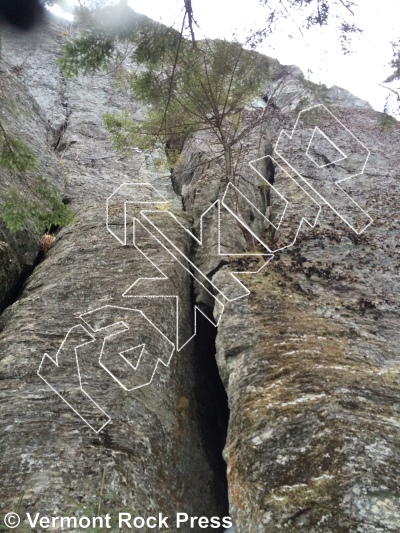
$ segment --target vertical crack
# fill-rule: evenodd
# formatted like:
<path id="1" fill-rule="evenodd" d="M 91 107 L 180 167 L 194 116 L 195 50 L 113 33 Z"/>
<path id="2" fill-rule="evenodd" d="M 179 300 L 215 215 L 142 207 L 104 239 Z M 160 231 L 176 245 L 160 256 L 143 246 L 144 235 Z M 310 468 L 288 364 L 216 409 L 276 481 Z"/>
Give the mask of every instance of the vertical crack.
<path id="1" fill-rule="evenodd" d="M 64 139 L 65 133 L 69 125 L 69 119 L 71 115 L 71 111 L 68 100 L 66 88 L 66 81 L 65 76 L 61 73 L 62 78 L 61 78 L 60 101 L 61 105 L 63 109 L 64 120 L 58 126 L 51 125 L 53 140 L 51 145 L 55 152 L 60 152 L 66 149 L 67 145 Z"/>
<path id="2" fill-rule="evenodd" d="M 60 229 L 60 226 L 52 226 L 47 232 L 43 234 L 40 240 L 40 246 L 38 246 L 36 255 L 33 261 L 29 264 L 25 263 L 22 267 L 18 277 L 13 283 L 11 287 L 7 292 L 0 300 L 0 315 L 9 307 L 20 299 L 21 295 L 24 290 L 26 282 L 28 279 L 45 258 L 46 254 L 56 238 L 56 236 Z"/>
<path id="3" fill-rule="evenodd" d="M 21 270 L 18 278 L 0 301 L 0 316 L 5 310 L 7 308 L 18 300 L 24 288 L 26 281 L 32 273 L 38 264 L 42 261 L 43 257 L 43 250 L 39 249 L 35 259 L 32 264 L 28 265 L 26 264 Z"/>
<path id="4" fill-rule="evenodd" d="M 217 330 L 202 314 L 198 312 L 197 321 L 197 332 L 194 339 L 195 383 L 195 395 L 198 407 L 201 434 L 203 439 L 203 445 L 211 467 L 214 473 L 214 485 L 220 497 L 219 503 L 225 517 L 229 515 L 228 487 L 225 461 L 222 454 L 226 441 L 228 428 L 229 416 L 228 398 L 219 373 L 216 360 L 216 349 L 215 342 Z"/>

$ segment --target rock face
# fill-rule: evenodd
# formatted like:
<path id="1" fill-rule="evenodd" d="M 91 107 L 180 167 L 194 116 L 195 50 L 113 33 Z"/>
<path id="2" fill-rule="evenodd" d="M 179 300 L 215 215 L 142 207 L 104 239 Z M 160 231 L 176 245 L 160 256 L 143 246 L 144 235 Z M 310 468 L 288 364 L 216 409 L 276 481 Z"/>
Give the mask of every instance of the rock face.
<path id="1" fill-rule="evenodd" d="M 376 112 L 332 106 L 337 122 L 322 109 L 314 119 L 306 113 L 297 124 L 298 135 L 282 139 L 273 157 L 281 167 L 275 175 L 275 188 L 291 199 L 277 233 L 263 239 L 275 253 L 273 260 L 257 275 L 246 277 L 245 285 L 250 291 L 248 298 L 227 303 L 217 334 L 217 360 L 229 398 L 230 418 L 228 437 L 224 453 L 227 464 L 230 507 L 237 531 L 263 532 L 268 531 L 344 532 L 397 531 L 400 514 L 397 471 L 399 467 L 398 378 L 399 263 L 398 246 L 400 192 L 397 163 L 400 129 L 398 125 L 387 130 L 382 127 L 381 115 Z M 350 157 L 335 163 L 334 153 L 327 167 L 318 166 L 304 154 L 316 125 Z M 351 176 L 356 165 L 362 168 L 366 152 L 341 126 L 346 126 L 371 152 L 365 172 L 343 184 L 343 188 L 359 205 L 354 205 L 332 182 Z M 308 179 L 300 182 L 310 197 L 306 198 L 303 191 L 289 192 L 284 168 L 294 177 L 293 168 Z M 211 190 L 203 182 L 204 174 L 186 190 L 196 187 L 195 206 Z M 282 212 L 282 201 L 275 191 L 271 191 L 271 213 L 276 225 Z M 240 171 L 247 190 L 253 179 L 253 191 L 259 188 L 258 177 L 244 164 Z M 300 215 L 313 223 L 318 207 L 311 197 L 323 208 L 314 229 L 303 224 L 293 243 Z M 313 152 L 314 159 L 331 150 L 321 137 Z M 290 128 L 282 119 L 270 138 L 275 145 L 281 127 Z M 247 217 L 247 225 L 256 231 L 256 216 Z M 257 196 L 244 193 L 258 209 Z M 232 221 L 230 235 L 237 231 L 237 225 Z M 214 277 L 221 279 L 225 266 Z M 352 162 L 348 150 L 357 155 Z"/>
<path id="2" fill-rule="evenodd" d="M 56 66 L 58 47 L 71 27 L 53 21 L 46 32 L 23 41 L 6 35 L 2 44 L 9 78 L 38 126 L 37 151 L 48 154 L 48 172 L 64 176 L 65 192 L 76 215 L 76 223 L 59 231 L 55 243 L 28 279 L 21 294 L 0 316 L 1 515 L 16 508 L 21 493 L 20 512 L 89 516 L 120 511 L 153 515 L 228 516 L 227 495 L 235 533 L 294 532 L 396 532 L 400 521 L 399 480 L 400 443 L 399 391 L 399 217 L 400 191 L 398 169 L 400 129 L 341 88 L 330 88 L 328 108 L 319 106 L 298 115 L 298 111 L 321 102 L 319 89 L 306 82 L 308 101 L 297 87 L 304 82 L 295 67 L 280 68 L 272 61 L 275 84 L 284 71 L 287 100 L 273 99 L 275 106 L 243 111 L 244 125 L 258 113 L 266 113 L 266 125 L 253 131 L 234 151 L 235 180 L 227 184 L 223 163 L 210 152 L 210 139 L 201 132 L 187 142 L 172 177 L 155 169 L 144 153 L 123 159 L 112 151 L 101 121 L 105 110 L 128 110 L 140 119 L 140 108 L 103 76 L 65 80 Z M 2 262 L 4 286 L 17 286 L 24 267 L 7 276 L 8 263 Z M 26 242 L 36 243 L 28 263 L 33 264 L 39 236 L 26 234 Z M 215 364 L 215 357 L 229 403 L 230 414 L 228 427 L 224 393 Z M 2 238 L 13 254 L 21 253 L 8 234 Z M 203 531 L 203 526 L 184 524 L 181 531 Z M 228 488 L 220 456 L 224 444 Z M 155 356 L 164 361 L 153 375 Z M 199 310 L 194 330 L 194 304 Z M 147 350 L 138 361 L 143 341 Z M 132 218 L 137 217 L 133 242 Z M 170 518 L 169 530 L 177 529 Z M 150 386 L 134 388 L 151 380 Z"/>
<path id="3" fill-rule="evenodd" d="M 356 108 L 368 110 L 372 110 L 372 106 L 367 102 L 355 96 L 348 91 L 337 86 L 333 86 L 329 88 L 323 84 L 318 85 L 306 79 L 302 71 L 296 66 L 283 66 L 275 60 L 269 59 L 268 63 L 269 71 L 269 79 L 266 85 L 264 95 L 270 99 L 270 102 L 278 106 L 286 112 L 296 110 L 297 112 L 309 105 L 321 103 L 330 106 L 339 106 L 343 108 Z"/>
<path id="4" fill-rule="evenodd" d="M 49 176 L 54 183 L 61 184 L 58 174 L 58 162 L 52 151 L 47 148 L 47 122 L 37 103 L 28 93 L 11 68 L 3 63 L 0 68 L 1 83 L 0 88 L 0 117 L 4 130 L 10 136 L 17 136 L 32 148 L 38 161 L 38 171 Z M 26 278 L 32 270 L 40 250 L 39 234 L 30 226 L 15 235 L 10 232 L 4 223 L 0 221 L 0 311 L 12 300 L 16 291 L 18 292 L 21 279 Z M 12 175 L 2 167 L 0 186 L 0 194 L 12 185 L 19 191 L 26 193 L 24 181 L 16 175 Z"/>
<path id="5" fill-rule="evenodd" d="M 168 176 L 155 172 L 141 154 L 122 160 L 112 151 L 102 124 L 102 114 L 109 109 L 120 110 L 132 106 L 128 99 L 113 89 L 109 78 L 102 77 L 65 81 L 59 72 L 56 62 L 58 47 L 69 27 L 53 20 L 46 32 L 27 37 L 2 36 L 2 53 L 10 68 L 18 71 L 20 81 L 10 78 L 16 99 L 21 95 L 24 111 L 37 125 L 36 151 L 52 154 L 48 173 L 65 176 L 65 194 L 76 214 L 75 224 L 60 230 L 52 247 L 27 281 L 23 293 L 2 313 L 0 343 L 1 421 L 0 514 L 14 510 L 22 493 L 20 513 L 39 512 L 43 515 L 97 515 L 100 503 L 101 514 L 111 513 L 112 518 L 120 510 L 143 516 L 169 516 L 168 527 L 174 527 L 175 513 L 180 512 L 193 516 L 225 516 L 228 512 L 224 473 L 220 476 L 222 443 L 217 443 L 218 416 L 210 415 L 206 407 L 214 396 L 218 383 L 206 382 L 207 372 L 198 362 L 201 344 L 207 349 L 206 335 L 174 354 L 168 368 L 160 364 L 153 378 L 155 355 L 167 363 L 174 345 L 165 337 L 175 339 L 175 299 L 160 300 L 148 299 L 140 305 L 154 325 L 130 309 L 138 307 L 136 301 L 122 296 L 134 281 L 158 271 L 142 254 L 147 252 L 169 278 L 164 284 L 165 293 L 179 298 L 183 319 L 180 332 L 182 338 L 189 337 L 193 326 L 190 277 L 145 231 L 136 235 L 140 250 L 132 245 L 132 236 L 123 247 L 105 226 L 106 200 L 124 182 L 141 182 L 134 198 L 139 202 L 160 201 L 155 185 L 170 209 L 181 210 L 181 201 L 173 192 Z M 129 355 L 129 349 L 140 344 L 123 332 L 122 322 L 128 325 L 130 332 L 139 331 L 146 335 L 148 352 L 144 353 L 139 381 L 128 361 L 135 366 L 140 351 Z M 115 359 L 111 348 L 106 370 L 98 363 L 104 337 L 120 332 Z M 110 207 L 110 224 L 123 224 L 123 199 Z M 108 326 L 108 330 L 97 335 L 94 345 L 74 349 L 94 338 L 89 333 Z M 36 374 L 46 352 L 53 360 L 45 358 L 41 372 L 54 391 Z M 177 234 L 178 246 L 187 251 L 187 241 Z M 152 379 L 152 385 L 131 391 L 126 391 Z M 36 101 L 21 89 L 21 81 L 25 83 Z M 30 530 L 25 519 L 19 531 Z M 63 340 L 63 348 L 58 354 L 58 368 L 54 361 Z M 182 524 L 182 531 L 193 531 L 188 525 Z M 128 349 L 123 361 L 117 354 Z M 46 141 L 46 120 L 51 139 Z M 86 322 L 79 316 L 88 312 Z M 19 251 L 17 238 L 13 250 Z"/>
<path id="6" fill-rule="evenodd" d="M 400 126 L 386 128 L 382 115 L 369 109 L 360 109 L 355 97 L 342 101 L 346 91 L 334 91 L 339 99 L 327 110 L 324 105 L 301 113 L 293 132 L 296 116 L 284 115 L 274 108 L 266 130 L 250 136 L 244 160 L 238 159 L 236 203 L 230 205 L 238 218 L 221 217 L 221 252 L 227 251 L 235 243 L 254 258 L 232 258 L 227 266 L 210 253 L 211 245 L 195 251 L 195 262 L 213 275 L 212 283 L 221 288 L 232 282 L 229 272 L 244 265 L 246 270 L 262 268 L 258 274 L 239 278 L 250 292 L 249 297 L 226 302 L 216 341 L 218 365 L 229 397 L 230 421 L 224 456 L 227 463 L 230 510 L 237 531 L 255 533 L 280 531 L 335 532 L 397 531 L 400 516 L 399 485 L 397 474 L 399 455 L 398 388 L 398 341 L 399 263 L 398 246 L 400 191 L 397 166 Z M 204 139 L 200 135 L 184 150 L 183 165 L 175 170 L 175 188 L 183 197 L 184 205 L 194 216 L 195 227 L 207 206 L 225 194 L 224 173 L 217 163 L 209 163 L 206 171 L 200 172 L 198 164 L 207 158 Z M 260 192 L 260 177 L 247 164 L 255 158 L 261 137 L 267 137 L 276 148 L 272 153 L 275 163 L 275 182 L 267 206 Z M 273 259 L 264 267 L 264 260 L 255 254 L 273 252 Z M 247 239 L 242 225 L 253 232 L 253 243 Z M 279 231 L 272 228 L 260 214 L 266 215 Z M 294 185 L 295 170 L 304 177 Z M 334 182 L 348 178 L 339 189 Z M 304 217 L 313 228 L 299 222 Z M 300 102 L 293 99 L 291 110 Z M 283 128 L 289 133 L 280 137 Z M 280 194 L 288 200 L 286 207 Z M 267 251 L 256 238 L 268 246 Z M 258 156 L 265 157 L 265 149 Z"/>

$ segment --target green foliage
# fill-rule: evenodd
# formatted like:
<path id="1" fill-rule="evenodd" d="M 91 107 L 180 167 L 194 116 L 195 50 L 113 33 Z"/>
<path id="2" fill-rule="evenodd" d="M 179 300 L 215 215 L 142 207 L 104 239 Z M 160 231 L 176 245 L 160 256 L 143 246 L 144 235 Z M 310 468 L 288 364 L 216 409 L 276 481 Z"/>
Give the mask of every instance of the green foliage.
<path id="1" fill-rule="evenodd" d="M 114 43 L 112 39 L 87 33 L 75 40 L 67 42 L 64 47 L 64 54 L 59 58 L 58 62 L 61 69 L 67 78 L 77 76 L 81 70 L 86 75 L 92 75 L 100 68 L 107 69 L 112 61 L 114 54 Z"/>
<path id="2" fill-rule="evenodd" d="M 257 53 L 246 50 L 238 43 L 221 40 L 197 42 L 195 46 L 187 41 L 176 42 L 174 34 L 171 38 L 165 33 L 159 37 L 164 45 L 157 48 L 157 53 L 145 53 L 141 50 L 134 52 L 135 62 L 140 59 L 142 68 L 137 72 L 120 72 L 118 79 L 118 86 L 133 93 L 138 101 L 150 107 L 147 117 L 140 123 L 135 123 L 126 115 L 107 114 L 104 118 L 105 124 L 110 134 L 114 147 L 124 153 L 132 147 L 138 147 L 145 150 L 153 148 L 160 142 L 164 144 L 170 165 L 174 166 L 179 154 L 178 146 L 194 131 L 207 130 L 211 132 L 217 142 L 223 146 L 224 151 L 229 151 L 241 137 L 241 109 L 261 92 L 262 83 L 266 81 L 268 74 L 262 57 Z"/>
<path id="3" fill-rule="evenodd" d="M 124 155 L 129 154 L 131 148 L 137 147 L 141 149 L 145 149 L 149 147 L 146 143 L 146 137 L 141 138 L 140 131 L 140 124 L 131 120 L 126 112 L 122 114 L 108 112 L 103 117 L 104 123 L 110 135 L 110 139 L 115 149 Z"/>
<path id="4" fill-rule="evenodd" d="M 26 226 L 27 221 L 31 222 L 38 231 L 48 230 L 52 226 L 69 225 L 73 220 L 73 213 L 60 199 L 58 189 L 45 178 L 40 176 L 35 183 L 30 189 L 28 195 L 15 188 L 8 188 L 2 196 L 0 217 L 7 225 L 12 232 L 17 232 Z"/>
<path id="5" fill-rule="evenodd" d="M 107 70 L 114 60 L 120 59 L 121 55 L 115 43 L 122 41 L 135 43 L 135 46 L 145 54 L 153 26 L 161 28 L 147 17 L 136 13 L 122 1 L 118 4 L 104 5 L 94 0 L 89 8 L 82 4 L 76 10 L 76 17 L 82 30 L 77 38 L 68 40 L 62 48 L 62 52 L 58 62 L 61 69 L 68 78 L 82 73 L 86 75 L 92 75 L 99 70 Z M 158 53 L 156 47 L 150 47 L 146 54 Z M 140 44 L 140 39 L 144 41 Z"/>
<path id="6" fill-rule="evenodd" d="M 138 29 L 136 33 L 132 34 L 131 39 L 136 44 L 132 59 L 133 58 L 137 64 L 144 64 L 153 69 L 161 67 L 164 60 L 168 54 L 171 58 L 181 43 L 181 37 L 180 33 L 170 28 L 166 28 L 159 24 L 152 24 L 154 25 Z"/>
<path id="7" fill-rule="evenodd" d="M 96 70 L 108 68 L 113 60 L 119 59 L 117 66 L 118 74 L 116 82 L 119 88 L 134 94 L 137 100 L 148 107 L 148 114 L 143 122 L 134 123 L 127 114 L 105 114 L 104 121 L 115 148 L 125 155 L 134 146 L 148 151 L 160 144 L 164 145 L 170 166 L 176 163 L 184 140 L 194 131 L 208 130 L 222 149 L 221 154 L 225 156 L 227 176 L 231 174 L 231 150 L 250 130 L 245 131 L 241 124 L 241 111 L 254 97 L 259 95 L 268 75 L 264 59 L 256 53 L 245 49 L 240 43 L 220 40 L 188 41 L 184 39 L 182 33 L 153 22 L 136 14 L 121 3 L 92 11 L 82 9 L 81 14 L 85 29 L 79 38 L 66 44 L 60 62 L 62 70 L 68 75 L 75 75 L 79 72 L 92 75 Z M 128 57 L 133 64 L 138 66 L 135 71 L 125 71 L 122 67 L 123 59 Z M 118 55 L 117 41 L 125 41 L 127 53 Z M 118 13 L 121 24 L 116 25 L 106 19 L 115 20 Z"/>
<path id="8" fill-rule="evenodd" d="M 73 213 L 61 200 L 58 188 L 51 184 L 47 178 L 36 174 L 38 164 L 35 156 L 31 148 L 19 138 L 7 134 L 2 124 L 0 122 L 0 168 L 10 170 L 18 180 L 19 186 L 8 188 L 2 195 L 0 202 L 0 219 L 4 221 L 11 231 L 16 232 L 22 229 L 30 221 L 38 231 L 48 230 L 52 226 L 67 225 L 73 221 Z"/>
<path id="9" fill-rule="evenodd" d="M 19 172 L 27 172 L 35 170 L 37 167 L 37 162 L 34 154 L 31 148 L 18 138 L 14 136 L 6 135 L 3 129 L 0 139 L 0 168 L 9 168 Z"/>
<path id="10" fill-rule="evenodd" d="M 232 149 L 252 128 L 241 126 L 241 109 L 261 92 L 262 83 L 266 83 L 268 74 L 264 66 L 262 58 L 252 51 L 245 50 L 240 43 L 219 40 L 211 41 L 195 41 L 193 33 L 191 41 L 184 40 L 182 33 L 186 22 L 192 20 L 191 3 L 185 2 L 185 18 L 180 32 L 153 22 L 134 13 L 123 1 L 116 5 L 93 10 L 81 9 L 80 19 L 86 28 L 80 38 L 65 45 L 60 64 L 63 70 L 69 75 L 81 72 L 92 74 L 97 70 L 107 68 L 118 56 L 116 42 L 121 41 L 126 43 L 126 58 L 139 67 L 133 72 L 123 70 L 119 60 L 117 83 L 119 88 L 134 94 L 137 100 L 150 108 L 147 117 L 140 123 L 133 122 L 128 115 L 107 114 L 104 119 L 114 147 L 125 155 L 133 146 L 146 150 L 151 149 L 161 143 L 165 146 L 168 159 L 172 167 L 179 155 L 179 147 L 192 131 L 208 130 L 223 149 L 227 175 L 231 175 L 232 159 Z M 344 48 L 353 33 L 360 31 L 353 23 L 353 8 L 355 4 L 350 0 L 294 0 L 289 9 L 297 10 L 301 16 L 300 27 L 324 26 L 333 20 L 337 21 Z M 290 16 L 283 1 L 273 5 L 267 0 L 259 0 L 266 10 L 267 28 L 253 34 L 248 44 L 253 47 L 271 31 L 278 20 Z M 320 100 L 326 96 L 326 87 L 320 86 Z"/>

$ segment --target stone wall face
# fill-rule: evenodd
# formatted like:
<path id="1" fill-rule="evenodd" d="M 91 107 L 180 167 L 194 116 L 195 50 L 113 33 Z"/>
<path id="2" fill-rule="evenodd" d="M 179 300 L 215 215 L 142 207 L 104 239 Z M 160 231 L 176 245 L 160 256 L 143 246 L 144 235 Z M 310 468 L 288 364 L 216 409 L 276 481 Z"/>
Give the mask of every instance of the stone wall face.
<path id="1" fill-rule="evenodd" d="M 226 488 L 215 473 L 215 453 L 204 437 L 203 427 L 207 422 L 198 405 L 206 389 L 198 375 L 198 366 L 193 343 L 174 355 L 168 368 L 160 364 L 150 386 L 127 392 L 99 365 L 101 338 L 91 350 L 78 349 L 79 367 L 84 389 L 112 420 L 97 434 L 76 415 L 66 402 L 84 415 L 97 430 L 102 422 L 97 411 L 85 412 L 87 400 L 79 388 L 74 349 L 88 339 L 83 329 L 72 330 L 67 350 L 61 354 L 58 368 L 48 360 L 44 373 L 65 402 L 37 375 L 44 353 L 54 358 L 68 332 L 82 324 L 81 314 L 100 309 L 93 319 L 99 327 L 128 319 L 133 314 L 125 310 L 138 307 L 137 301 L 121 296 L 137 278 L 147 276 L 156 269 L 142 254 L 147 253 L 161 265 L 170 279 L 164 289 L 179 297 L 183 314 L 182 335 L 188 335 L 193 326 L 190 276 L 145 232 L 138 236 L 141 252 L 132 245 L 132 225 L 126 247 L 122 246 L 106 228 L 106 199 L 125 182 L 142 182 L 136 201 L 159 201 L 154 187 L 164 196 L 170 209 L 181 210 L 181 201 L 173 191 L 168 174 L 156 172 L 139 152 L 123 160 L 112 150 L 102 123 L 102 116 L 106 110 L 132 109 L 132 104 L 126 96 L 113 88 L 111 79 L 103 76 L 66 81 L 56 65 L 59 47 L 70 27 L 53 20 L 46 31 L 29 37 L 6 35 L 2 37 L 3 71 L 1 76 L 12 84 L 7 99 L 21 99 L 21 105 L 27 116 L 25 129 L 36 123 L 35 154 L 48 153 L 47 170 L 65 190 L 64 194 L 76 217 L 74 224 L 59 231 L 53 245 L 25 283 L 23 290 L 1 316 L 0 339 L 1 424 L 0 511 L 2 515 L 15 508 L 22 492 L 21 512 L 39 512 L 43 515 L 97 515 L 100 489 L 104 483 L 102 514 L 124 511 L 145 516 L 163 514 L 172 518 L 179 511 L 194 516 L 226 516 Z M 150 299 L 141 302 L 141 308 L 164 335 L 173 336 L 175 327 L 175 301 Z M 38 235 L 17 234 L 25 253 L 35 243 L 32 263 L 39 249 Z M 152 376 L 152 360 L 142 362 L 143 373 Z M 130 330 L 143 328 L 143 323 L 133 316 Z M 181 234 L 175 236 L 183 251 L 189 246 Z M 8 283 L 18 282 L 18 272 Z M 123 224 L 117 213 L 115 224 Z M 114 372 L 118 373 L 120 364 L 116 361 Z"/>
<path id="2" fill-rule="evenodd" d="M 230 416 L 224 453 L 227 468 L 229 508 L 237 533 L 308 532 L 396 532 L 400 521 L 399 480 L 399 280 L 399 125 L 386 126 L 381 115 L 342 89 L 332 88 L 325 106 L 301 115 L 292 138 L 279 136 L 284 128 L 290 135 L 296 122 L 302 79 L 295 67 L 289 108 L 274 106 L 266 111 L 267 120 L 234 148 L 235 182 L 227 184 L 221 159 L 212 158 L 218 146 L 202 132 L 188 140 L 172 176 L 155 169 L 144 153 L 121 159 L 111 148 L 101 120 L 105 110 L 129 110 L 139 121 L 144 110 L 112 86 L 112 76 L 64 80 L 56 64 L 59 46 L 71 28 L 53 20 L 45 32 L 25 40 L 4 37 L 3 53 L 7 63 L 0 75 L 13 84 L 30 116 L 26 129 L 37 123 L 37 150 L 57 183 L 64 183 L 66 196 L 77 216 L 74 224 L 60 230 L 51 249 L 29 277 L 19 297 L 0 316 L 1 465 L 0 513 L 13 509 L 22 491 L 22 509 L 72 514 L 96 508 L 104 475 L 104 512 L 130 508 L 171 515 L 181 511 L 196 516 L 226 516 L 226 488 L 217 455 L 225 439 L 223 397 L 212 369 L 213 349 L 229 402 Z M 173 355 L 169 368 L 159 365 L 151 385 L 130 392 L 121 388 L 99 363 L 102 339 L 96 337 L 95 346 L 79 348 L 79 367 L 86 391 L 112 420 L 97 434 L 68 407 L 85 405 L 74 366 L 74 346 L 82 345 L 82 314 L 92 312 L 94 328 L 110 326 L 109 335 L 118 334 L 116 323 L 130 320 L 131 309 L 141 309 L 166 338 L 175 340 L 176 311 L 174 295 L 179 298 L 179 340 L 183 344 L 194 332 L 194 305 L 217 325 L 215 344 L 211 325 L 197 313 L 196 339 Z M 126 183 L 139 183 L 127 209 L 128 221 L 137 216 L 145 226 L 135 225 L 136 247 L 132 243 L 132 222 L 127 223 L 127 245 L 121 245 L 105 227 L 106 199 Z M 44 353 L 54 357 L 68 331 L 73 331 L 71 347 L 56 371 L 48 366 L 48 375 L 64 402 L 36 375 Z M 111 228 L 119 236 L 124 227 L 123 194 L 109 211 Z M 141 213 L 143 202 L 152 202 L 158 213 L 148 216 L 156 228 L 150 234 Z M 23 234 L 32 266 L 38 249 L 38 235 Z M 21 277 L 22 267 L 11 276 L 1 262 L 10 292 Z M 268 157 L 275 161 L 274 189 L 265 180 Z M 263 110 L 249 108 L 243 112 L 244 125 Z M 156 278 L 159 267 L 168 279 L 142 281 L 139 288 L 132 285 L 140 278 Z M 324 134 L 305 158 L 308 141 L 320 131 Z M 137 315 L 131 323 L 131 333 L 143 327 Z M 124 382 L 124 371 L 116 363 L 113 372 Z M 151 375 L 151 361 L 143 361 L 143 373 Z M 4 246 L 18 248 L 7 233 Z M 238 276 L 242 285 L 230 274 L 237 271 L 254 273 Z M 347 157 L 335 157 L 335 145 Z M 94 410 L 87 417 L 98 423 Z M 315 93 L 309 103 L 320 103 Z M 334 183 L 344 178 L 340 189 Z"/>
<path id="3" fill-rule="evenodd" d="M 300 202 L 288 206 L 282 226 L 267 243 L 275 250 L 281 249 L 259 274 L 247 277 L 244 282 L 250 293 L 249 298 L 227 303 L 217 334 L 217 361 L 229 397 L 230 417 L 228 437 L 224 455 L 227 464 L 230 507 L 237 531 L 263 532 L 268 531 L 346 532 L 396 531 L 399 518 L 398 481 L 399 455 L 398 399 L 398 345 L 399 260 L 398 245 L 400 192 L 398 163 L 400 131 L 398 125 L 390 129 L 382 129 L 380 113 L 331 105 L 332 112 L 371 152 L 364 174 L 345 182 L 343 188 L 374 221 L 365 231 L 357 235 L 329 206 L 337 206 L 342 215 L 352 221 L 352 209 L 340 189 L 325 189 L 328 204 L 320 202 L 322 210 L 314 229 L 303 224 L 293 245 L 289 246 L 287 227 L 297 228 L 299 213 L 305 206 Z M 312 162 L 304 163 L 304 146 L 300 138 L 294 139 L 285 159 L 305 176 L 312 188 L 303 183 L 305 189 L 315 200 L 321 201 L 315 193 L 323 186 Z M 282 203 L 275 191 L 271 191 L 271 212 L 277 221 L 282 212 Z M 245 163 L 240 171 L 246 188 L 252 179 L 257 191 L 257 178 Z M 191 187 L 198 186 L 193 210 L 210 189 L 192 182 Z M 340 144 L 342 134 L 326 123 L 324 132 Z M 347 160 L 336 164 L 335 172 L 350 176 Z M 305 138 L 310 138 L 314 128 L 305 121 L 299 123 Z M 275 188 L 281 191 L 285 181 L 282 171 L 275 174 Z M 280 129 L 268 131 L 275 146 Z M 291 132 L 293 120 L 278 124 Z M 237 223 L 231 218 L 230 236 L 237 230 Z M 273 157 L 290 172 L 285 162 L 274 153 Z M 222 267 L 214 276 L 221 278 L 226 267 Z M 366 215 L 356 209 L 355 219 Z M 253 202 L 261 210 L 255 196 Z"/>
<path id="4" fill-rule="evenodd" d="M 399 518 L 398 483 L 399 438 L 398 423 L 398 313 L 399 275 L 398 234 L 399 178 L 398 163 L 400 126 L 384 127 L 381 114 L 354 104 L 354 96 L 347 101 L 330 102 L 334 118 L 321 106 L 315 119 L 302 115 L 296 127 L 299 134 L 278 144 L 282 129 L 291 134 L 297 117 L 274 111 L 265 132 L 256 132 L 248 141 L 248 149 L 238 172 L 237 187 L 252 204 L 240 203 L 236 213 L 274 253 L 273 259 L 256 275 L 239 278 L 250 291 L 249 297 L 226 303 L 216 341 L 218 366 L 229 398 L 230 422 L 224 457 L 227 463 L 230 511 L 239 532 L 308 531 L 396 531 Z M 204 139 L 199 138 L 196 150 L 187 147 L 189 164 L 175 170 L 175 186 L 197 222 L 209 203 L 221 197 L 225 188 L 222 168 L 210 165 L 206 172 L 190 172 L 202 158 L 207 159 Z M 339 146 L 355 155 L 321 169 L 303 155 L 316 126 Z M 267 209 L 259 193 L 260 179 L 247 163 L 256 158 L 261 134 L 264 146 L 277 146 L 278 151 L 260 150 L 258 158 L 270 153 L 276 162 L 275 189 L 270 191 L 270 205 Z M 240 242 L 248 254 L 265 252 L 257 241 L 246 242 L 235 218 L 224 218 L 222 250 Z M 227 282 L 232 266 L 250 268 L 251 260 L 237 257 L 228 265 L 220 264 L 212 279 L 215 284 Z M 306 177 L 302 190 L 294 188 L 284 171 L 294 177 L 293 167 Z M 363 173 L 342 183 L 342 191 L 333 182 L 351 176 L 357 164 L 361 170 L 366 153 L 371 152 Z M 204 267 L 210 259 L 209 246 L 196 252 L 194 260 Z M 297 236 L 299 214 L 312 223 L 319 207 L 321 211 L 313 229 L 304 222 Z M 260 211 L 281 227 L 272 233 L 260 218 Z M 286 208 L 278 192 L 291 199 Z M 266 260 L 253 257 L 256 269 Z M 320 155 L 316 144 L 314 158 Z"/>

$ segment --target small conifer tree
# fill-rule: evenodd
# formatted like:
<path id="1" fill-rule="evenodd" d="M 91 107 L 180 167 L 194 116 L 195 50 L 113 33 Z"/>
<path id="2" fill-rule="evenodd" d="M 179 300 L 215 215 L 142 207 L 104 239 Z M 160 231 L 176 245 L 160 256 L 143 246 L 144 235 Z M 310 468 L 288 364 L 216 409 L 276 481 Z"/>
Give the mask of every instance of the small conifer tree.
<path id="1" fill-rule="evenodd" d="M 79 16 L 84 28 L 80 35 L 66 44 L 59 62 L 65 75 L 92 74 L 100 69 L 112 69 L 112 65 L 117 65 L 112 72 L 118 71 L 117 82 L 119 88 L 126 90 L 147 107 L 148 113 L 144 121 L 134 121 L 128 113 L 121 114 L 107 113 L 104 120 L 115 148 L 122 152 L 127 152 L 134 147 L 150 151 L 159 144 L 164 145 L 170 167 L 174 167 L 184 140 L 196 131 L 208 131 L 221 158 L 225 160 L 225 176 L 227 181 L 231 181 L 233 176 L 232 149 L 259 124 L 267 118 L 266 114 L 259 113 L 250 124 L 242 125 L 241 114 L 242 109 L 262 92 L 262 85 L 268 79 L 268 66 L 266 58 L 253 51 L 247 50 L 239 43 L 220 40 L 196 40 L 193 31 L 193 19 L 191 9 L 186 9 L 181 32 L 163 26 L 135 13 L 122 3 L 118 6 L 108 6 L 98 10 L 81 10 Z M 117 13 L 124 22 L 119 25 L 107 25 L 105 21 L 116 17 Z M 190 41 L 183 37 L 186 17 L 189 17 Z M 125 42 L 128 53 L 121 54 L 121 42 Z"/>
<path id="2" fill-rule="evenodd" d="M 58 188 L 45 177 L 38 173 L 38 162 L 30 146 L 18 137 L 8 134 L 0 121 L 0 170 L 9 171 L 18 182 L 14 187 L 8 187 L 2 193 L 0 200 L 0 217 L 11 231 L 16 232 L 20 230 L 29 222 L 40 232 L 47 231 L 53 226 L 67 225 L 73 221 L 73 213 L 61 200 Z"/>

